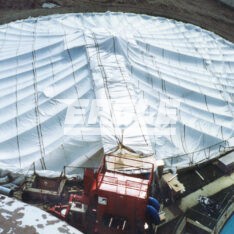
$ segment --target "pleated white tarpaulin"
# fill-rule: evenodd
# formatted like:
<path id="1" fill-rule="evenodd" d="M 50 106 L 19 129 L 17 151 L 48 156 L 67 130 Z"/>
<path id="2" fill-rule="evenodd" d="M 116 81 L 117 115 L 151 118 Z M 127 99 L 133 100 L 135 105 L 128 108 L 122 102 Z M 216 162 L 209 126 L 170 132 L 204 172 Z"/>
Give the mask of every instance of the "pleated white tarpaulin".
<path id="1" fill-rule="evenodd" d="M 64 165 L 94 165 L 103 148 L 105 152 L 109 152 L 121 142 L 135 151 L 146 156 L 153 155 L 158 159 L 164 159 L 168 167 L 183 167 L 215 157 L 225 148 L 233 146 L 234 112 L 234 44 L 212 33 L 192 25 L 159 17 L 153 17 L 142 15 L 107 12 L 103 13 L 54 15 L 17 21 L 0 26 L 0 168 L 28 168 L 34 161 L 39 169 L 61 170 Z"/>

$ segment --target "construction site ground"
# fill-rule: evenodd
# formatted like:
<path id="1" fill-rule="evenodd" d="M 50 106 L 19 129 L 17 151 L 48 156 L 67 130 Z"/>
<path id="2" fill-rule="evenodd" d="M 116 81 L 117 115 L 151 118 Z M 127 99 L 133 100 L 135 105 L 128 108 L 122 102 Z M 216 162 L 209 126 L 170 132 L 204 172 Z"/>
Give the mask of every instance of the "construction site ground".
<path id="1" fill-rule="evenodd" d="M 178 1 L 170 0 L 78 0 L 21 0 L 0 0 L 0 24 L 9 23 L 9 22 L 30 17 L 35 17 L 44 15 L 69 13 L 88 12 L 104 12 L 109 11 L 118 12 L 131 12 L 156 16 L 161 16 L 178 20 L 194 24 L 206 29 L 214 32 L 231 41 L 234 41 L 234 9 L 223 4 L 217 0 L 176 0 Z M 49 9 L 45 9 L 41 7 L 44 2 L 51 2 L 59 5 L 61 7 Z"/>

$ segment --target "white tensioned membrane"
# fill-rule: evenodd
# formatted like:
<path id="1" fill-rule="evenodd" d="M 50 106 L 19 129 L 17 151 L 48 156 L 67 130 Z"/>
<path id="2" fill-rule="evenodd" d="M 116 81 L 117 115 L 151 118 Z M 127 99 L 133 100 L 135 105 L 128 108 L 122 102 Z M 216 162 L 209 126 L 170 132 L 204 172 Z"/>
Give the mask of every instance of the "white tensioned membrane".
<path id="1" fill-rule="evenodd" d="M 231 43 L 212 33 L 195 26 L 163 18 L 132 14 L 114 13 L 99 14 L 73 14 L 57 15 L 21 20 L 0 26 L 0 168 L 28 168 L 34 161 L 39 169 L 61 170 L 64 165 L 81 166 L 88 162 L 93 162 L 102 148 L 107 152 L 116 147 L 119 141 L 136 151 L 149 155 L 154 154 L 157 159 L 164 159 L 168 167 L 184 167 L 217 156 L 223 148 L 233 146 L 234 44 Z M 96 98 L 98 105 L 97 111 L 90 114 L 92 103 Z M 87 124 L 89 117 L 99 115 L 98 122 L 92 121 Z"/>

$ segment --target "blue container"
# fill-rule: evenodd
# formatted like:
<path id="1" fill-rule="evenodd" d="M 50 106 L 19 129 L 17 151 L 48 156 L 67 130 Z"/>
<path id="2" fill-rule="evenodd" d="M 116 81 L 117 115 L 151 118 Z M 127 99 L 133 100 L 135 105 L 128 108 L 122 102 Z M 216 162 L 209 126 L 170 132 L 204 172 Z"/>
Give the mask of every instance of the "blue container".
<path id="1" fill-rule="evenodd" d="M 2 186 L 0 186 L 0 194 L 1 194 L 11 197 L 13 196 L 13 190 L 10 189 Z"/>
<path id="2" fill-rule="evenodd" d="M 160 218 L 158 212 L 153 206 L 149 205 L 147 205 L 146 212 L 146 216 L 147 218 L 151 223 L 158 224 L 160 223 Z"/>
<path id="3" fill-rule="evenodd" d="M 160 209 L 160 205 L 157 199 L 152 197 L 149 197 L 148 204 L 154 207 L 157 211 L 157 213 Z"/>
<path id="4" fill-rule="evenodd" d="M 228 220 L 223 228 L 220 233 L 221 234 L 233 234 L 234 232 L 234 215 L 232 215 Z"/>

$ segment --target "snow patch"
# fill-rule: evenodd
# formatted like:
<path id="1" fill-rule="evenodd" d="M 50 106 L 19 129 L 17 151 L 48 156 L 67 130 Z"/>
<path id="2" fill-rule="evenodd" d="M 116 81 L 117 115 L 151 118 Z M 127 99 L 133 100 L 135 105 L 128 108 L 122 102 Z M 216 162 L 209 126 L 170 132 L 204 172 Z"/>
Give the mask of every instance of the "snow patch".
<path id="1" fill-rule="evenodd" d="M 49 9 L 57 7 L 61 7 L 59 5 L 52 3 L 47 2 L 49 3 L 44 3 L 42 4 L 42 8 L 45 8 Z"/>
<path id="2" fill-rule="evenodd" d="M 20 227 L 33 226 L 37 231 L 38 229 L 38 233 L 55 233 L 55 229 L 57 233 L 62 233 L 62 232 L 58 230 L 62 229 L 61 230 L 65 227 L 69 234 L 80 234 L 81 232 L 74 228 L 70 226 L 66 223 L 62 221 L 48 213 L 36 207 L 24 203 L 13 198 L 14 199 L 7 197 L 6 196 L 4 200 L 0 200 L 0 207 L 3 211 L 0 214 L 0 216 L 4 217 L 6 219 L 13 219 L 12 221 L 17 223 Z"/>

